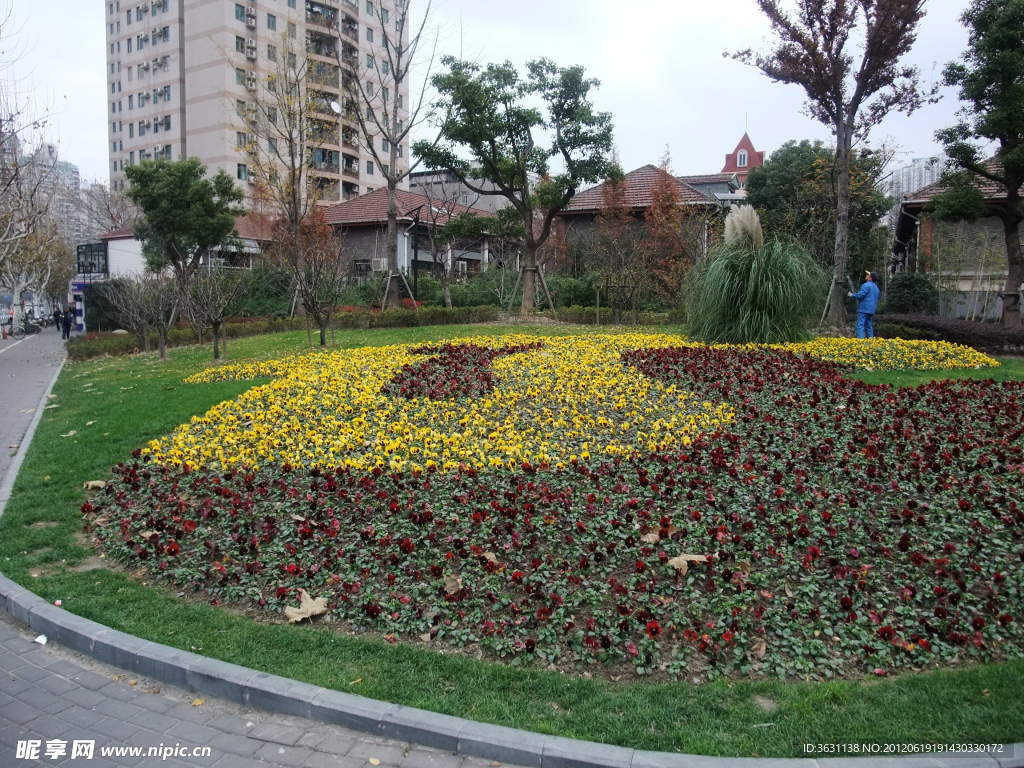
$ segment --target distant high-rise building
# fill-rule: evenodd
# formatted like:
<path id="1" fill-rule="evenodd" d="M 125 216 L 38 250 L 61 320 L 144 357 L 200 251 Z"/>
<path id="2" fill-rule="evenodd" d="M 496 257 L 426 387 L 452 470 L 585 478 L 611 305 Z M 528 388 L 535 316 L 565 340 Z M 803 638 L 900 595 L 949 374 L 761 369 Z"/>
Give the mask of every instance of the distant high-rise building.
<path id="1" fill-rule="evenodd" d="M 59 159 L 58 146 L 45 142 L 21 162 L 23 172 L 38 178 L 38 189 L 42 197 L 46 198 L 50 215 L 62 237 L 72 245 L 84 240 L 84 224 L 80 206 L 81 186 L 79 169 L 76 164 Z"/>
<path id="2" fill-rule="evenodd" d="M 108 140 L 111 188 L 122 192 L 126 187 L 125 167 L 146 159 L 196 157 L 213 173 L 226 170 L 248 194 L 254 190 L 243 147 L 254 139 L 249 122 L 253 100 L 267 100 L 287 47 L 306 58 L 310 93 L 318 108 L 316 139 L 309 139 L 311 173 L 324 203 L 347 199 L 387 184 L 384 175 L 359 136 L 359 128 L 346 102 L 344 83 L 355 77 L 375 84 L 388 65 L 382 25 L 389 24 L 388 34 L 395 35 L 395 0 L 152 0 L 104 0 L 107 55 Z M 384 95 L 398 100 L 400 110 L 408 101 L 408 78 L 401 93 Z M 409 146 L 399 147 L 400 155 L 407 162 Z"/>
<path id="3" fill-rule="evenodd" d="M 937 181 L 945 170 L 946 165 L 945 158 L 941 156 L 914 158 L 910 163 L 895 170 L 883 184 L 883 190 L 887 196 L 893 199 L 894 204 L 898 206 L 903 196 L 925 187 Z"/>

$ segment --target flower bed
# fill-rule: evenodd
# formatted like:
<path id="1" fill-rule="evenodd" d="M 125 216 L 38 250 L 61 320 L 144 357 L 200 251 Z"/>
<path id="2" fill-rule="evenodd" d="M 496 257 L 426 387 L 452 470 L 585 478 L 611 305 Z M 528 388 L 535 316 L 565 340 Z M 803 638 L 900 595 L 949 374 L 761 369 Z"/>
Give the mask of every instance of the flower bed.
<path id="1" fill-rule="evenodd" d="M 115 468 L 113 482 L 82 508 L 97 537 L 113 556 L 177 584 L 275 617 L 300 604 L 301 590 L 326 600 L 327 620 L 403 640 L 482 651 L 512 661 L 535 660 L 571 667 L 705 678 L 723 674 L 829 677 L 998 659 L 1024 654 L 1024 505 L 1024 382 L 949 381 L 898 391 L 845 379 L 843 366 L 778 349 L 700 347 L 669 336 L 622 336 L 565 338 L 505 337 L 431 347 L 408 346 L 358 350 L 208 371 L 204 379 L 274 374 L 279 379 L 219 406 L 148 448 L 148 457 Z M 979 363 L 965 351 L 962 365 Z"/>

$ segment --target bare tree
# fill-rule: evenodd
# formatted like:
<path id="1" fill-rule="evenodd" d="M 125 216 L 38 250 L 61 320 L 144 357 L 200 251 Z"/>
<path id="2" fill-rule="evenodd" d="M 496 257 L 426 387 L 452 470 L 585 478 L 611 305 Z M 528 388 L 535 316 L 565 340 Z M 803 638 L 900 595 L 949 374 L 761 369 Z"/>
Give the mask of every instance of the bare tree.
<path id="1" fill-rule="evenodd" d="M 165 361 L 168 334 L 176 319 L 180 294 L 173 280 L 166 274 L 147 273 L 137 278 L 140 284 L 139 298 L 141 302 L 141 310 L 142 318 L 146 325 L 157 332 L 159 357 Z"/>
<path id="2" fill-rule="evenodd" d="M 246 270 L 223 267 L 208 266 L 195 271 L 188 285 L 189 297 L 188 313 L 197 327 L 210 329 L 213 345 L 213 359 L 218 360 L 221 356 L 221 340 L 223 324 L 233 313 L 238 300 L 243 293 L 248 277 Z"/>
<path id="3" fill-rule="evenodd" d="M 86 221 L 91 235 L 131 226 L 138 215 L 138 209 L 122 194 L 112 189 L 105 182 L 93 182 L 85 184 L 78 201 L 78 211 Z"/>
<path id="4" fill-rule="evenodd" d="M 754 54 L 750 49 L 733 54 L 739 60 L 753 65 L 774 81 L 802 86 L 807 97 L 806 107 L 810 115 L 832 130 L 836 138 L 836 194 L 833 278 L 826 311 L 833 325 L 844 326 L 850 202 L 850 154 L 854 141 L 866 139 L 871 129 L 892 111 L 910 114 L 935 94 L 922 92 L 917 69 L 899 64 L 916 41 L 917 27 L 924 15 L 924 0 L 797 0 L 794 15 L 783 10 L 779 0 L 758 0 L 758 4 L 770 23 L 778 40 L 767 54 Z M 858 61 L 854 55 L 851 38 L 862 34 Z"/>
<path id="5" fill-rule="evenodd" d="M 136 335 L 140 351 L 148 351 L 150 326 L 145 307 L 146 303 L 144 297 L 145 286 L 142 278 L 136 277 L 115 279 L 103 284 L 100 290 L 110 305 L 111 314 L 121 327 Z"/>
<path id="6" fill-rule="evenodd" d="M 296 232 L 281 218 L 274 239 L 268 249 L 268 256 L 290 272 L 298 298 L 307 315 L 318 327 L 321 346 L 326 346 L 326 332 L 335 308 L 348 281 L 348 270 L 341 256 L 340 243 L 331 226 L 326 222 L 322 209 L 317 208 L 310 212 L 302 221 Z"/>
<path id="7" fill-rule="evenodd" d="M 427 226 L 427 239 L 436 275 L 440 278 L 444 303 L 447 308 L 452 306 L 450 286 L 456 266 L 454 251 L 481 241 L 485 236 L 481 230 L 487 225 L 477 214 L 470 210 L 480 196 L 475 194 L 470 197 L 459 184 L 441 181 L 423 186 L 422 193 L 427 202 L 419 211 L 418 217 Z"/>
<path id="8" fill-rule="evenodd" d="M 366 63 L 367 79 L 357 76 L 345 79 L 344 84 L 349 100 L 350 113 L 358 123 L 362 143 L 385 178 L 388 192 L 388 213 L 386 235 L 386 253 L 389 272 L 385 287 L 384 305 L 398 306 L 401 296 L 397 259 L 398 211 L 396 188 L 419 164 L 411 161 L 408 140 L 412 131 L 431 117 L 431 109 L 426 98 L 426 90 L 434 60 L 435 41 L 428 58 L 418 56 L 430 10 L 429 0 L 418 26 L 413 27 L 410 10 L 411 0 L 395 0 L 393 9 L 388 10 L 379 2 L 373 3 L 372 26 L 364 26 L 368 32 L 380 36 L 380 56 L 369 54 Z M 355 65 L 356 73 L 360 71 L 360 62 L 347 59 L 345 39 L 350 33 L 343 16 L 336 15 L 335 28 L 342 45 L 336 49 L 339 67 Z M 415 62 L 423 69 L 423 87 L 406 105 L 411 68 Z M 425 65 L 417 58 L 427 58 Z"/>

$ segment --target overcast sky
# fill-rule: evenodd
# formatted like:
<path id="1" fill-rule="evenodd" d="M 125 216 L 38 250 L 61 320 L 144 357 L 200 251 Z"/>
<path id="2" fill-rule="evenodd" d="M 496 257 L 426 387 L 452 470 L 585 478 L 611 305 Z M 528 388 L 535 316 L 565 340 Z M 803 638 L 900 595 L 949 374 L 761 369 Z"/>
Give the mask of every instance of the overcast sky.
<path id="1" fill-rule="evenodd" d="M 625 170 L 658 161 L 668 145 L 676 174 L 718 172 L 746 128 L 757 148 L 771 152 L 789 139 L 831 139 L 827 131 L 803 113 L 801 89 L 772 83 L 755 70 L 721 55 L 727 50 L 768 47 L 769 28 L 752 0 L 519 0 L 513 3 L 482 0 L 434 0 L 427 26 L 437 33 L 439 54 L 451 53 L 482 62 L 510 60 L 517 65 L 545 55 L 561 65 L 579 64 L 602 83 L 593 98 L 598 108 L 613 113 L 616 147 Z M 62 158 L 78 164 L 84 179 L 107 179 L 104 0 L 0 0 L 12 9 L 14 39 L 3 40 L 3 58 L 17 60 L 3 77 L 16 73 L 19 87 L 36 111 L 49 110 L 48 138 L 59 145 Z M 936 82 L 945 63 L 960 54 L 966 45 L 966 32 L 958 20 L 968 0 L 927 0 L 927 13 L 909 61 L 919 67 L 926 82 Z M 933 131 L 950 123 L 959 106 L 953 93 L 944 90 L 945 99 L 910 116 L 894 115 L 872 133 L 871 143 L 897 146 L 900 162 L 936 153 Z M 414 0 L 421 12 L 426 3 Z"/>

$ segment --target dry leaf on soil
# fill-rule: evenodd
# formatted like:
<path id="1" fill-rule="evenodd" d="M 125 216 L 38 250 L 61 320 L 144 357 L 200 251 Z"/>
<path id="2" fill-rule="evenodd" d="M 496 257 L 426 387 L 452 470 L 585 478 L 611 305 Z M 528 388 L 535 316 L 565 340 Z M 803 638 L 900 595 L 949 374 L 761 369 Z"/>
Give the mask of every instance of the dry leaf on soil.
<path id="1" fill-rule="evenodd" d="M 458 575 L 450 574 L 444 577 L 444 589 L 446 594 L 456 594 L 462 587 L 461 579 Z"/>
<path id="2" fill-rule="evenodd" d="M 87 490 L 99 490 L 105 488 L 107 484 L 106 481 L 100 480 L 93 480 L 83 483 L 83 488 Z"/>
<path id="3" fill-rule="evenodd" d="M 326 613 L 327 609 L 327 598 L 323 597 L 315 599 L 311 598 L 305 589 L 300 589 L 300 606 L 297 608 L 290 606 L 284 607 L 284 612 L 288 619 L 289 623 L 296 623 L 308 618 Z"/>
<path id="4" fill-rule="evenodd" d="M 648 533 L 641 536 L 641 541 L 648 543 L 657 543 L 660 541 L 660 537 L 658 533 Z"/>
<path id="5" fill-rule="evenodd" d="M 707 562 L 707 556 L 703 555 L 684 554 L 668 560 L 667 564 L 678 571 L 680 575 L 685 575 L 688 570 L 690 562 Z"/>

